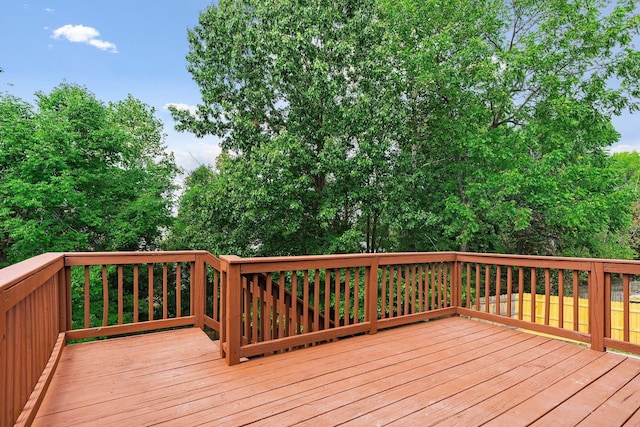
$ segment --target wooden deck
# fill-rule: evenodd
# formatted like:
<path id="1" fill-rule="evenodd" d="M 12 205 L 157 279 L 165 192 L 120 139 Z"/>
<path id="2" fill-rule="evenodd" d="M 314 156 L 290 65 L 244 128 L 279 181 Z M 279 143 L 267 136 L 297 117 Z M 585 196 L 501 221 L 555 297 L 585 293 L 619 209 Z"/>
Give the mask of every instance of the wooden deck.
<path id="1" fill-rule="evenodd" d="M 619 425 L 640 425 L 640 359 L 593 351 L 580 346 L 466 319 L 454 317 L 351 338 L 302 350 L 256 359 L 229 368 L 219 356 L 218 348 L 200 329 L 187 329 L 67 346 L 34 425 L 247 425 L 434 425 Z"/>

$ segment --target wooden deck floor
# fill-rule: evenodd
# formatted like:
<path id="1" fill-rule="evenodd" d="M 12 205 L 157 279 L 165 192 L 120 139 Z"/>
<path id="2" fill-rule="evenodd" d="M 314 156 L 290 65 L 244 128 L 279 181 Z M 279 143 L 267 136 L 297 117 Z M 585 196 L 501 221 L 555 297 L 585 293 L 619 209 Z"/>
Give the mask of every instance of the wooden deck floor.
<path id="1" fill-rule="evenodd" d="M 219 357 L 216 345 L 199 329 L 188 329 L 65 347 L 59 367 L 34 424 L 39 425 L 246 425 L 420 425 L 554 425 L 640 425 L 640 360 L 613 354 L 595 352 L 579 346 L 461 318 L 449 318 L 348 339 L 303 350 L 252 360 L 230 368 Z"/>

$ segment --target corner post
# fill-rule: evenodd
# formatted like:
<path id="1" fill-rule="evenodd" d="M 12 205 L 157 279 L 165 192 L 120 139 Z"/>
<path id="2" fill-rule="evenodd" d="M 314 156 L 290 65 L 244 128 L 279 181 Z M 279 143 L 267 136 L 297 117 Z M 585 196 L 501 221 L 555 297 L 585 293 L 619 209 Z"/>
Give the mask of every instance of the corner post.
<path id="1" fill-rule="evenodd" d="M 7 354 L 8 350 L 7 341 L 6 321 L 8 309 L 5 304 L 5 296 L 0 290 L 0 378 L 2 378 L 0 385 L 0 425 L 12 425 L 15 420 L 13 417 L 12 408 L 9 407 L 9 400 L 7 395 L 6 395 L 9 384 L 6 384 L 7 372 Z"/>
<path id="2" fill-rule="evenodd" d="M 589 327 L 591 338 L 591 349 L 598 351 L 605 351 L 604 343 L 605 329 L 605 317 L 608 313 L 605 313 L 605 282 L 604 263 L 600 261 L 594 261 L 590 263 L 590 268 L 588 288 L 589 296 Z"/>
<path id="3" fill-rule="evenodd" d="M 221 256 L 220 258 L 227 265 L 226 284 L 225 313 L 223 329 L 225 330 L 223 346 L 227 346 L 224 350 L 227 363 L 229 366 L 239 364 L 242 340 L 242 333 L 241 329 L 242 321 L 242 293 L 241 264 L 236 262 L 241 259 L 236 256 Z"/>
<path id="4" fill-rule="evenodd" d="M 59 323 L 58 332 L 65 332 L 71 329 L 71 267 L 67 266 L 63 266 L 61 270 L 58 273 L 58 305 Z"/>
<path id="5" fill-rule="evenodd" d="M 377 305 L 378 299 L 378 277 L 379 257 L 374 255 L 371 259 L 370 265 L 367 267 L 367 281 L 365 285 L 365 302 L 366 306 L 365 315 L 365 320 L 370 322 L 369 334 L 376 334 L 377 332 L 378 309 Z"/>
<path id="6" fill-rule="evenodd" d="M 193 294 L 194 311 L 193 312 L 195 317 L 194 326 L 201 329 L 204 329 L 204 320 L 205 292 L 204 292 L 206 284 L 206 272 L 204 254 L 198 252 L 195 256 L 194 277 L 195 275 Z"/>
<path id="7" fill-rule="evenodd" d="M 462 282 L 461 265 L 457 258 L 457 252 L 452 263 L 452 290 L 451 288 L 452 298 L 451 305 L 456 308 L 456 312 L 459 307 L 460 307 L 462 298 L 461 293 L 462 287 L 461 280 Z"/>

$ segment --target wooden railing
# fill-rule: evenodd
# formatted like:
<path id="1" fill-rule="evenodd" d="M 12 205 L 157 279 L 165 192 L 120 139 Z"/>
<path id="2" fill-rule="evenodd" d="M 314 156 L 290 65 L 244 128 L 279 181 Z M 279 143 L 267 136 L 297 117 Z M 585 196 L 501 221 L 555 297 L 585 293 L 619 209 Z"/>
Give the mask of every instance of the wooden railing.
<path id="1" fill-rule="evenodd" d="M 596 324 L 602 316 L 595 318 L 584 318 L 589 315 L 589 310 L 580 310 L 580 288 L 590 296 L 597 295 L 591 284 L 596 279 L 594 261 L 560 258 L 473 254 L 459 253 L 457 258 L 461 271 L 461 300 L 457 312 L 462 315 L 483 319 L 590 344 L 601 349 L 601 344 L 592 341 L 588 325 Z M 586 330 L 580 330 L 580 323 L 587 326 Z"/>
<path id="2" fill-rule="evenodd" d="M 221 283 L 226 279 L 220 268 L 220 261 L 203 250 L 179 252 L 92 253 L 48 254 L 33 258 L 0 271 L 0 403 L 0 425 L 30 424 L 45 392 L 59 359 L 64 344 L 68 341 L 127 334 L 186 326 L 209 327 L 220 333 L 220 319 Z"/>
<path id="3" fill-rule="evenodd" d="M 456 314 L 479 318 L 589 344 L 592 349 L 602 351 L 608 348 L 640 354 L 640 335 L 631 336 L 632 308 L 640 308 L 637 304 L 631 301 L 631 283 L 640 272 L 640 263 L 633 261 L 585 259 L 459 253 L 456 258 L 461 272 L 460 301 Z M 621 285 L 621 298 L 615 298 L 612 284 L 616 279 Z M 635 309 L 635 327 L 636 332 L 640 329 L 640 310 Z M 621 324 L 612 321 L 617 310 L 619 306 L 622 316 Z"/>
<path id="4" fill-rule="evenodd" d="M 229 364 L 237 364 L 244 358 L 303 347 L 359 333 L 374 333 L 380 329 L 456 313 L 456 253 L 412 254 L 374 254 L 265 258 L 221 257 L 227 272 L 226 316 L 223 350 Z M 285 289 L 298 298 L 294 305 L 286 299 Z"/>
<path id="5" fill-rule="evenodd" d="M 603 311 L 602 328 L 604 335 L 602 348 L 597 349 L 610 348 L 633 353 L 640 354 L 640 299 L 631 302 L 631 281 L 636 283 L 636 293 L 640 292 L 638 277 L 640 277 L 640 263 L 628 261 L 604 261 L 598 269 L 599 273 L 604 275 L 604 295 L 598 298 L 604 306 L 602 310 L 598 305 L 598 312 Z M 614 301 L 612 283 L 616 278 L 621 282 L 622 292 L 622 301 Z M 622 325 L 612 321 L 615 317 L 614 303 L 618 308 L 621 304 Z M 602 283 L 603 282 L 594 283 L 594 288 Z M 630 333 L 633 325 L 634 336 Z M 634 316 L 632 325 L 632 307 Z M 600 292 L 599 286 L 595 291 Z"/>
<path id="6" fill-rule="evenodd" d="M 464 315 L 586 343 L 598 351 L 610 348 L 640 354 L 640 313 L 631 294 L 640 291 L 640 262 L 463 253 L 364 254 L 268 258 L 215 257 L 204 251 L 173 252 L 44 254 L 0 271 L 0 425 L 29 424 L 39 405 L 67 341 L 126 334 L 178 327 L 210 328 L 220 335 L 220 351 L 230 365 L 247 358 L 304 347 L 348 336 L 445 316 Z"/>
<path id="7" fill-rule="evenodd" d="M 176 252 L 172 253 L 150 252 L 138 253 L 92 253 L 70 254 L 65 256 L 65 265 L 72 289 L 73 305 L 82 308 L 83 318 L 73 318 L 70 330 L 66 334 L 68 339 L 72 340 L 133 333 L 196 324 L 197 310 L 203 310 L 203 297 L 197 294 L 203 292 L 204 276 L 204 252 Z M 200 304 L 193 304 L 196 297 Z"/>
<path id="8" fill-rule="evenodd" d="M 45 375 L 45 379 L 41 380 L 43 372 L 52 374 L 58 362 L 64 343 L 64 334 L 69 322 L 67 304 L 69 295 L 64 274 L 64 256 L 60 254 L 44 254 L 4 269 L 0 271 L 0 426 L 12 426 L 22 413 L 25 423 L 30 423 L 35 409 L 41 400 L 39 390 L 45 390 L 51 375 Z M 30 400 L 32 393 L 35 397 Z"/>

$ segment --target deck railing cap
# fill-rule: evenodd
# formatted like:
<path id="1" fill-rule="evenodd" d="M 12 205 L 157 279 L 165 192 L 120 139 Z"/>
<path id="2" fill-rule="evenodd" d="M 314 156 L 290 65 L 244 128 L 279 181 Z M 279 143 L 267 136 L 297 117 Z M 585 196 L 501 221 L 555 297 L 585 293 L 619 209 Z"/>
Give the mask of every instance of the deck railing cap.
<path id="1" fill-rule="evenodd" d="M 62 260 L 64 257 L 64 253 L 46 253 L 39 255 L 9 266 L 0 270 L 0 291 L 8 289 L 28 277 L 35 272 L 55 262 Z"/>

